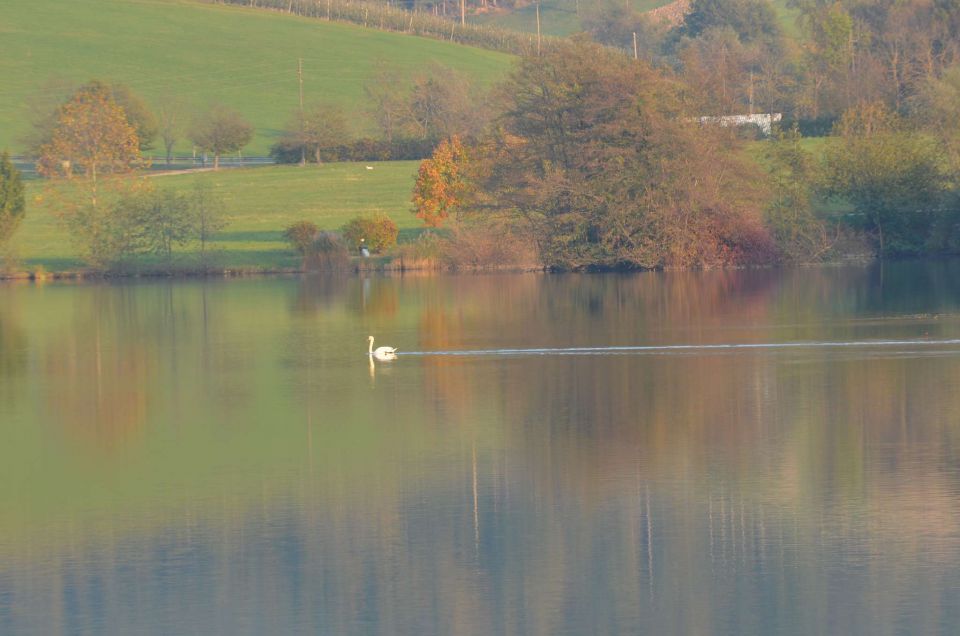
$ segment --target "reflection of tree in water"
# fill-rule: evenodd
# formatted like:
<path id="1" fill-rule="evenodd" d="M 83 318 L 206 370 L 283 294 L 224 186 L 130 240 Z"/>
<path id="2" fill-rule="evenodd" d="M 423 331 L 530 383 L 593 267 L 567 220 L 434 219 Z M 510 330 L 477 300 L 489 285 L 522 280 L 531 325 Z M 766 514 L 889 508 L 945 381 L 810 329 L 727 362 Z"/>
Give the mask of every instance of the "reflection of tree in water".
<path id="1" fill-rule="evenodd" d="M 423 359 L 424 375 L 424 393 L 431 402 L 442 401 L 446 410 L 461 415 L 466 415 L 473 406 L 476 387 L 470 377 L 470 361 L 452 356 L 428 356 Z M 418 328 L 419 344 L 420 349 L 426 351 L 446 351 L 464 349 L 464 335 L 462 309 L 455 307 L 451 308 L 439 301 L 427 300 L 421 310 Z"/>
<path id="2" fill-rule="evenodd" d="M 147 417 L 150 384 L 155 366 L 147 342 L 158 335 L 143 323 L 133 292 L 127 293 L 122 289 L 105 287 L 90 294 L 86 308 L 78 310 L 73 328 L 65 332 L 56 344 L 46 349 L 45 372 L 56 380 L 50 384 L 56 389 L 46 395 L 46 404 L 54 416 L 73 437 L 102 450 L 113 450 L 140 436 Z"/>
<path id="3" fill-rule="evenodd" d="M 78 585 L 81 611 L 114 617 L 125 609 L 123 550 L 162 555 L 139 566 L 165 582 L 165 602 L 181 607 L 184 624 L 214 632 L 243 632 L 245 612 L 258 612 L 269 631 L 400 633 L 882 633 L 903 618 L 904 603 L 910 605 L 921 633 L 956 623 L 956 572 L 960 439 L 960 371 L 954 358 L 872 358 L 815 353 L 510 358 L 502 361 L 429 357 L 395 366 L 394 381 L 377 382 L 390 397 L 331 383 L 325 396 L 340 409 L 343 443 L 323 428 L 313 469 L 265 496 L 256 487 L 236 496 L 242 503 L 219 511 L 216 497 L 181 515 L 192 523 L 159 528 L 137 543 L 112 544 L 93 532 L 85 538 L 98 547 L 65 560 L 64 574 L 37 566 L 35 580 L 10 583 L 20 593 Z M 874 294 L 849 294 L 861 284 L 836 269 L 800 275 L 747 272 L 570 279 L 570 293 L 554 279 L 492 278 L 462 284 L 423 280 L 413 288 L 420 349 L 458 350 L 487 338 L 509 347 L 535 338 L 538 346 L 833 339 L 860 333 L 849 321 L 817 320 L 817 316 L 846 317 Z M 347 438 L 363 423 L 345 417 L 354 410 L 375 422 L 360 439 Z M 286 355 L 315 358 L 292 338 Z M 163 558 L 187 543 L 191 559 Z M 149 374 L 149 368 L 127 370 L 115 359 L 116 373 Z M 78 562 L 93 576 L 69 580 Z M 224 603 L 241 611 L 205 612 Z M 419 388 L 425 399 L 408 399 Z"/>
<path id="4" fill-rule="evenodd" d="M 0 305 L 0 376 L 11 378 L 22 374 L 26 367 L 26 345 L 27 341 L 24 330 L 20 326 L 17 306 L 11 292 L 8 297 L 4 296 Z"/>
<path id="5" fill-rule="evenodd" d="M 12 289 L 0 290 L 0 398 L 7 402 L 12 402 L 15 398 L 18 390 L 13 384 L 14 380 L 23 376 L 27 367 L 27 347 L 28 341 L 24 330 L 21 325 L 21 319 L 16 299 L 17 292 Z"/>
<path id="6" fill-rule="evenodd" d="M 795 505 L 821 506 L 824 493 L 863 498 L 871 460 L 866 448 L 886 446 L 895 462 L 905 461 L 925 445 L 960 451 L 960 430 L 954 420 L 937 413 L 960 412 L 960 393 L 951 390 L 960 382 L 960 370 L 947 361 L 888 359 L 840 359 L 832 352 L 778 353 L 566 357 L 534 356 L 504 360 L 494 378 L 479 372 L 484 366 L 469 358 L 425 357 L 425 398 L 442 397 L 467 417 L 479 405 L 498 408 L 503 434 L 524 449 L 523 457 L 551 477 L 538 481 L 552 488 L 590 490 L 643 466 L 646 477 L 692 480 L 709 479 L 711 470 L 723 470 L 724 478 L 739 481 L 757 473 L 777 475 L 765 496 L 786 497 Z M 619 277 L 541 279 L 530 288 L 521 277 L 471 285 L 468 291 L 450 293 L 457 301 L 423 303 L 420 328 L 422 349 L 462 349 L 477 325 L 484 325 L 502 346 L 553 346 L 843 340 L 873 333 L 855 321 L 816 318 L 856 314 L 860 309 L 850 304 L 877 302 L 871 286 L 864 279 L 875 274 L 868 269 L 796 271 L 736 271 Z M 942 492 L 960 484 L 941 484 L 932 490 Z M 897 296 L 886 302 L 902 306 Z M 888 509 L 879 498 L 872 503 Z"/>
<path id="7" fill-rule="evenodd" d="M 299 279 L 297 286 L 297 291 L 293 301 L 292 311 L 299 313 L 315 313 L 330 310 L 342 305 L 344 297 L 356 283 L 356 279 L 340 274 L 331 273 L 305 276 Z"/>
<path id="8" fill-rule="evenodd" d="M 374 277 L 376 278 L 363 278 L 355 282 L 347 296 L 347 305 L 350 310 L 367 318 L 391 318 L 395 316 L 399 308 L 399 289 L 401 281 L 388 278 Z"/>

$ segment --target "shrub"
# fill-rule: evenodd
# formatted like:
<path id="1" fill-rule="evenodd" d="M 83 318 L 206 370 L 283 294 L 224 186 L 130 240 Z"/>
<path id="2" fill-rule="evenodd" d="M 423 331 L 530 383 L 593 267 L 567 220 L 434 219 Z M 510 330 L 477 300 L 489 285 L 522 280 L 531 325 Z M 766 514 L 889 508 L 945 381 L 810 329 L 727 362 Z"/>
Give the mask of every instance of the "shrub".
<path id="1" fill-rule="evenodd" d="M 384 214 L 379 213 L 371 217 L 356 217 L 343 226 L 342 231 L 343 237 L 356 248 L 361 244 L 361 238 L 373 253 L 380 253 L 392 247 L 396 244 L 399 231 L 395 222 Z"/>
<path id="2" fill-rule="evenodd" d="M 346 269 L 349 265 L 349 250 L 343 239 L 337 233 L 325 231 L 319 233 L 304 258 L 304 265 L 305 269 L 316 271 L 337 271 Z"/>
<path id="3" fill-rule="evenodd" d="M 305 257 L 309 254 L 314 243 L 317 239 L 319 234 L 319 229 L 315 224 L 309 221 L 300 221 L 287 227 L 284 233 L 284 237 L 297 253 Z"/>
<path id="4" fill-rule="evenodd" d="M 360 138 L 343 145 L 321 150 L 320 157 L 322 161 L 353 161 L 420 160 L 430 157 L 437 143 L 436 139 L 397 138 L 391 141 L 369 138 Z M 276 163 L 287 164 L 299 163 L 301 159 L 301 145 L 287 140 L 281 140 L 272 146 L 269 154 Z M 312 163 L 317 160 L 312 152 L 306 155 L 307 162 Z"/>
<path id="5" fill-rule="evenodd" d="M 400 258 L 402 267 L 406 269 L 440 269 L 445 260 L 444 250 L 445 246 L 445 241 L 438 233 L 428 230 L 423 232 L 413 241 L 407 242 L 399 246 Z"/>
<path id="6" fill-rule="evenodd" d="M 517 235 L 508 227 L 496 224 L 490 226 L 480 225 L 457 225 L 447 238 L 441 239 L 442 259 L 448 267 L 457 270 L 529 270 L 542 268 L 537 255 L 528 241 Z"/>

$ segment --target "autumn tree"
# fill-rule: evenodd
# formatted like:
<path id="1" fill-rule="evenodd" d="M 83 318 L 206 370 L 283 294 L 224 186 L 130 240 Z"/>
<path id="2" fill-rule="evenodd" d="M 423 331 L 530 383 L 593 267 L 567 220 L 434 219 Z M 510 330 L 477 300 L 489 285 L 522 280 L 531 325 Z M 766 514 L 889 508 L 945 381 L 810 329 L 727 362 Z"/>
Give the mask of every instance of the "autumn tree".
<path id="1" fill-rule="evenodd" d="M 135 169 L 143 165 L 136 132 L 110 92 L 98 85 L 81 89 L 59 108 L 50 140 L 41 147 L 37 167 L 39 173 L 51 179 L 47 192 L 48 199 L 65 221 L 85 260 L 95 268 L 104 268 L 119 260 L 129 249 L 131 242 L 131 228 L 127 211 L 114 205 L 119 192 L 138 189 L 139 184 L 127 178 Z"/>
<path id="2" fill-rule="evenodd" d="M 214 157 L 214 170 L 218 169 L 221 155 L 227 153 L 236 152 L 243 148 L 252 139 L 253 128 L 238 112 L 221 105 L 216 105 L 195 121 L 189 133 L 189 137 L 200 150 L 212 153 Z"/>
<path id="3" fill-rule="evenodd" d="M 59 109 L 50 141 L 41 146 L 37 168 L 42 176 L 72 178 L 80 174 L 89 184 L 91 203 L 96 206 L 98 187 L 101 179 L 106 176 L 130 173 L 134 169 L 142 164 L 136 131 L 129 122 L 124 111 L 108 92 L 99 87 L 81 90 Z"/>
<path id="4" fill-rule="evenodd" d="M 13 164 L 8 154 L 5 150 L 0 156 L 0 249 L 6 244 L 23 219 L 25 212 L 24 188 L 20 173 Z"/>
<path id="5" fill-rule="evenodd" d="M 468 204 L 473 214 L 504 216 L 512 220 L 536 248 L 544 265 L 560 268 L 698 266 L 764 261 L 772 257 L 772 241 L 762 225 L 763 190 L 757 168 L 744 159 L 729 131 L 691 124 L 678 85 L 643 63 L 578 40 L 552 48 L 540 56 L 526 56 L 498 92 L 505 106 L 496 131 L 471 153 L 477 187 Z"/>
<path id="6" fill-rule="evenodd" d="M 80 94 L 97 94 L 117 104 L 122 110 L 127 121 L 135 131 L 140 151 L 149 150 L 158 131 L 158 122 L 156 117 L 143 99 L 124 84 L 104 82 L 100 80 L 92 80 L 78 88 L 62 79 L 51 83 L 44 87 L 43 92 L 32 98 L 30 103 L 31 131 L 23 140 L 30 153 L 39 156 L 41 147 L 50 143 L 58 120 L 61 108 Z"/>
<path id="7" fill-rule="evenodd" d="M 735 32 L 729 28 L 716 28 L 706 32 L 696 39 L 685 39 L 678 53 L 683 69 L 684 79 L 701 97 L 697 114 L 716 115 L 744 112 L 753 104 L 755 78 L 751 73 L 763 56 L 758 47 L 746 45 L 739 40 Z"/>
<path id="8" fill-rule="evenodd" d="M 438 227 L 452 214 L 456 214 L 463 202 L 467 186 L 467 181 L 465 173 L 466 152 L 459 138 L 454 136 L 438 145 L 431 157 L 421 163 L 415 185 L 412 199 L 416 216 L 432 227 Z"/>

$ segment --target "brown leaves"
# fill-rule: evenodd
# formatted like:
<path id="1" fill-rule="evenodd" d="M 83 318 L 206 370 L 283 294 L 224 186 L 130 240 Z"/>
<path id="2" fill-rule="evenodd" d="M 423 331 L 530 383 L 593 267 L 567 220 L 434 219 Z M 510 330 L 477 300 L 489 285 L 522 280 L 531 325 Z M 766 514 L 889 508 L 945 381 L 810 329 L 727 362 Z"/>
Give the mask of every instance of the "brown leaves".
<path id="1" fill-rule="evenodd" d="M 80 90 L 58 110 L 54 131 L 50 141 L 40 148 L 40 158 L 37 165 L 38 172 L 47 177 L 71 177 L 78 173 L 95 181 L 99 175 L 128 173 L 142 164 L 139 148 L 139 140 L 124 111 L 114 100 L 108 91 L 94 87 Z"/>
<path id="2" fill-rule="evenodd" d="M 452 213 L 456 213 L 463 200 L 467 187 L 465 172 L 467 159 L 465 150 L 459 138 L 455 136 L 440 143 L 430 159 L 425 160 L 421 163 L 412 199 L 416 216 L 432 227 L 439 227 Z"/>

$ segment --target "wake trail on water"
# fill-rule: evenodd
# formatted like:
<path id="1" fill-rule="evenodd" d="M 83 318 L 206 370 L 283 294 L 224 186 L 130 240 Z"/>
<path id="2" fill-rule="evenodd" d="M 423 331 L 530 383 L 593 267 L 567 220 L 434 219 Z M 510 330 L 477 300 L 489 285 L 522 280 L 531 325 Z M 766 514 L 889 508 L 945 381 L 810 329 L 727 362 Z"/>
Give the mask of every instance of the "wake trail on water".
<path id="1" fill-rule="evenodd" d="M 705 351 L 718 351 L 841 348 L 882 348 L 908 346 L 918 346 L 926 349 L 939 346 L 960 345 L 960 339 L 913 339 L 907 340 L 810 341 L 773 343 L 687 344 L 589 347 L 547 348 L 514 348 L 462 350 L 412 351 L 399 351 L 397 356 L 495 356 L 572 355 L 613 355 L 655 353 L 683 353 Z"/>

